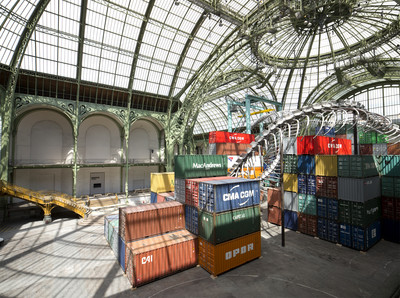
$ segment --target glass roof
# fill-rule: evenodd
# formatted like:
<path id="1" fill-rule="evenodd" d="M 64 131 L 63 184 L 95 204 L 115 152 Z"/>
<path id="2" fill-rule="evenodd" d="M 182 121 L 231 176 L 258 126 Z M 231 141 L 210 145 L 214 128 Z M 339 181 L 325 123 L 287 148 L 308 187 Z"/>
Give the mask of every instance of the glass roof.
<path id="1" fill-rule="evenodd" d="M 390 69 L 398 66 L 400 54 L 399 19 L 400 1 L 316 0 L 269 0 L 222 0 L 217 2 L 210 0 L 49 0 L 27 44 L 20 66 L 22 70 L 85 82 L 129 90 L 139 91 L 180 101 L 190 109 L 200 108 L 194 130 L 195 134 L 227 129 L 227 99 L 244 100 L 246 94 L 257 95 L 283 103 L 285 109 L 294 109 L 325 96 L 323 91 L 332 89 L 339 84 L 343 87 L 335 94 L 329 93 L 329 99 L 335 99 L 352 89 L 372 83 L 390 79 Z M 0 0 L 0 64 L 3 68 L 18 67 L 18 50 L 24 49 L 24 33 L 36 16 L 38 9 L 47 0 Z M 244 126 L 243 119 L 232 115 L 233 126 Z M 274 107 L 264 103 L 252 107 L 252 111 Z M 263 114 L 253 114 L 252 119 L 256 119 Z"/>

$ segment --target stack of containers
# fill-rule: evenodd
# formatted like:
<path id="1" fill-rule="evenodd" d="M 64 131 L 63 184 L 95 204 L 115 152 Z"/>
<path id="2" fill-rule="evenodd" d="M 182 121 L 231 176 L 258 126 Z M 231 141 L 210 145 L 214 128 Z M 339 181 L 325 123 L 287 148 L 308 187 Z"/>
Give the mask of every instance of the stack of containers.
<path id="1" fill-rule="evenodd" d="M 118 261 L 118 262 L 125 273 L 125 244 L 119 236 L 119 214 L 104 216 L 104 235 L 114 254 Z"/>
<path id="2" fill-rule="evenodd" d="M 150 180 L 150 188 L 151 192 L 150 203 L 158 203 L 173 200 L 174 196 L 174 189 L 175 181 L 174 172 L 164 172 L 162 173 L 151 173 Z"/>
<path id="3" fill-rule="evenodd" d="M 185 229 L 184 206 L 178 202 L 172 201 L 131 207 L 119 208 L 119 222 L 118 226 L 120 241 L 118 258 L 122 267 L 125 271 L 129 281 L 134 288 L 160 278 L 197 265 L 198 261 L 198 251 L 197 253 L 198 242 L 197 237 Z"/>
<path id="4" fill-rule="evenodd" d="M 373 131 L 365 131 L 361 129 L 359 129 L 358 136 L 359 150 L 359 154 L 362 155 L 367 155 L 382 156 L 387 155 L 387 145 L 386 136 L 375 132 Z"/>
<path id="5" fill-rule="evenodd" d="M 379 171 L 381 175 L 381 190 L 382 198 L 381 196 L 382 210 L 382 237 L 386 240 L 398 243 L 400 243 L 400 156 L 396 155 L 388 155 L 386 156 L 378 157 L 377 159 Z"/>
<path id="6" fill-rule="evenodd" d="M 380 180 L 373 156 L 369 155 L 346 155 L 344 156 L 338 156 L 338 191 L 339 207 L 340 241 L 341 244 L 355 249 L 364 251 L 367 250 L 379 240 L 381 236 L 380 220 L 381 208 L 380 198 L 381 194 L 380 187 Z"/>
<path id="7" fill-rule="evenodd" d="M 240 178 L 232 178 L 234 179 L 215 180 L 211 180 L 199 182 L 198 189 L 199 193 L 198 200 L 199 263 L 200 266 L 215 276 L 261 256 L 260 208 L 260 190 L 258 181 Z"/>

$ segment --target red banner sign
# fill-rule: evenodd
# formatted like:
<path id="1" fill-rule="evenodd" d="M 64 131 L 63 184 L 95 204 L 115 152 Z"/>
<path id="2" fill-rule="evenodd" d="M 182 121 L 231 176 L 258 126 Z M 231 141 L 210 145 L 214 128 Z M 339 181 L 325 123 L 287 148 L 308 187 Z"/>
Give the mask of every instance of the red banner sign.
<path id="1" fill-rule="evenodd" d="M 209 132 L 209 142 L 210 144 L 215 143 L 230 143 L 245 144 L 249 144 L 255 140 L 255 136 L 253 134 L 235 133 L 220 131 L 212 131 L 214 132 Z"/>

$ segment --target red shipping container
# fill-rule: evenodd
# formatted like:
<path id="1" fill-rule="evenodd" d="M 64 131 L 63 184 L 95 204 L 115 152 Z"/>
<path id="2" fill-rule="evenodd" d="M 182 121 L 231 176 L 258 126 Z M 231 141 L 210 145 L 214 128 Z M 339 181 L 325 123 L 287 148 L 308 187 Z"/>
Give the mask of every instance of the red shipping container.
<path id="1" fill-rule="evenodd" d="M 234 179 L 236 177 L 228 176 L 221 176 L 217 177 L 210 177 L 204 178 L 190 179 L 186 179 L 185 182 L 185 204 L 193 206 L 198 207 L 199 203 L 198 204 L 199 192 L 199 183 L 202 182 L 216 180 Z"/>
<path id="2" fill-rule="evenodd" d="M 325 197 L 327 197 L 327 181 L 325 176 L 316 176 L 316 196 Z"/>
<path id="3" fill-rule="evenodd" d="M 214 132 L 209 132 L 209 142 L 210 144 L 215 143 L 230 143 L 245 144 L 249 144 L 255 140 L 255 136 L 253 134 L 237 133 L 228 132 L 220 131 L 212 131 Z"/>
<path id="4" fill-rule="evenodd" d="M 185 227 L 185 221 L 184 204 L 174 201 L 152 204 L 121 208 L 119 210 L 119 233 L 121 237 L 125 242 L 129 242 L 135 240 L 168 232 L 184 229 Z"/>
<path id="5" fill-rule="evenodd" d="M 315 236 L 317 236 L 317 217 L 318 216 L 301 213 L 299 211 L 298 216 L 298 231 L 305 234 Z"/>
<path id="6" fill-rule="evenodd" d="M 137 287 L 155 280 L 198 265 L 198 240 L 196 236 L 185 230 L 175 232 L 156 236 L 132 242 L 126 244 L 126 272 L 128 279 L 133 287 Z"/>
<path id="7" fill-rule="evenodd" d="M 395 219 L 395 200 L 397 199 L 390 197 L 383 197 L 381 198 L 382 210 L 382 217 L 384 218 L 391 219 Z"/>
<path id="8" fill-rule="evenodd" d="M 359 147 L 359 154 L 362 155 L 373 155 L 373 145 L 371 144 L 360 144 Z"/>
<path id="9" fill-rule="evenodd" d="M 209 154 L 214 155 L 240 155 L 247 152 L 247 148 L 251 147 L 251 145 L 247 144 L 227 143 L 217 143 L 213 144 L 210 144 L 209 150 Z"/>
<path id="10" fill-rule="evenodd" d="M 168 192 L 164 193 L 157 193 L 157 203 L 165 202 L 166 201 L 170 201 L 174 199 L 174 192 Z"/>
<path id="11" fill-rule="evenodd" d="M 278 207 L 273 206 L 269 206 L 268 209 L 268 222 L 278 225 L 281 225 L 282 223 L 282 212 L 280 208 Z"/>
<path id="12" fill-rule="evenodd" d="M 282 202 L 281 194 L 281 190 L 278 188 L 268 188 L 267 192 L 267 196 L 268 206 L 272 206 L 276 207 L 281 208 L 281 200 Z"/>
<path id="13" fill-rule="evenodd" d="M 338 190 L 338 186 L 337 177 L 326 177 L 327 187 L 326 196 L 329 198 L 337 198 L 338 194 L 337 196 Z"/>
<path id="14" fill-rule="evenodd" d="M 392 144 L 388 143 L 387 146 L 387 154 L 390 155 L 400 155 L 400 143 Z"/>
<path id="15" fill-rule="evenodd" d="M 310 155 L 347 155 L 351 154 L 351 140 L 334 138 L 330 137 L 320 136 L 301 136 L 297 138 L 297 155 L 303 155 L 307 154 Z"/>

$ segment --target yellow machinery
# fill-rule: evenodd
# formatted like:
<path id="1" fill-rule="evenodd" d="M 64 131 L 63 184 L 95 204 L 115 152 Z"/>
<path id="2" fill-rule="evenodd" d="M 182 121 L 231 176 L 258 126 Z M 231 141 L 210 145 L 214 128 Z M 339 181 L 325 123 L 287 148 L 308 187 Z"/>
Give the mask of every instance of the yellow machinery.
<path id="1" fill-rule="evenodd" d="M 74 212 L 83 217 L 88 214 L 90 210 L 88 206 L 86 206 L 86 200 L 78 199 L 62 193 L 53 192 L 51 193 L 47 192 L 47 193 L 36 191 L 10 184 L 1 180 L 0 183 L 0 195 L 7 195 L 18 198 L 26 200 L 34 203 L 42 208 L 44 212 L 44 221 L 49 222 L 51 221 L 51 211 L 55 206 L 59 206 L 70 210 Z"/>

